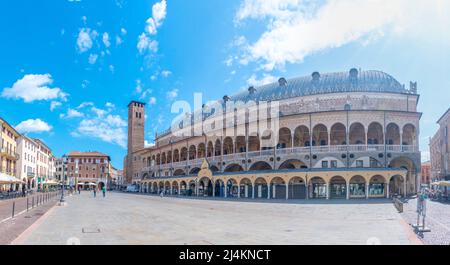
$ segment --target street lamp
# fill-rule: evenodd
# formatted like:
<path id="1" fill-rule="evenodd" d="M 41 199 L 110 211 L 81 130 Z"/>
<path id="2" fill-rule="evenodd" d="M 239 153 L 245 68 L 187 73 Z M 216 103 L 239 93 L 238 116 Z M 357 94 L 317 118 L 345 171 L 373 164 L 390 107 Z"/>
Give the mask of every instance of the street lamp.
<path id="1" fill-rule="evenodd" d="M 67 160 L 67 156 L 65 155 L 63 155 L 62 158 L 62 168 L 63 166 L 62 175 L 62 187 L 61 198 L 59 204 L 60 206 L 64 206 L 66 204 L 65 201 L 64 195 L 65 185 L 65 176 Z"/>

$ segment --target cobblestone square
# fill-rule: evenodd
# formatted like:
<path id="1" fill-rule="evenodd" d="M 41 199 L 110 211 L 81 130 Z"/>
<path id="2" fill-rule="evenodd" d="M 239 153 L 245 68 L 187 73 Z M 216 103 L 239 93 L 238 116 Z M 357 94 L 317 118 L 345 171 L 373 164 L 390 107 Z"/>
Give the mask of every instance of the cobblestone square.
<path id="1" fill-rule="evenodd" d="M 80 195 L 68 197 L 66 207 L 55 207 L 41 223 L 31 228 L 23 234 L 13 243 L 18 244 L 80 244 L 84 245 L 125 244 L 189 244 L 255 244 L 259 245 L 272 244 L 414 244 L 419 242 L 406 223 L 388 200 L 348 201 L 328 201 L 314 200 L 287 203 L 271 202 L 255 202 L 174 198 L 118 193 L 108 193 L 106 199 L 99 196 L 95 199 L 90 192 L 85 192 Z"/>

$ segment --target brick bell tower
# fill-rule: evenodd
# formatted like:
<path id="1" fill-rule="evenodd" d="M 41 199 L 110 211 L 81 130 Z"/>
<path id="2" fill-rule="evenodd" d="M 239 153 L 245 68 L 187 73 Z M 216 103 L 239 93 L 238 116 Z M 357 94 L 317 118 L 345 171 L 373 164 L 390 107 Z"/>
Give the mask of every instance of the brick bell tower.
<path id="1" fill-rule="evenodd" d="M 138 165 L 134 165 L 133 153 L 139 150 L 144 149 L 144 138 L 145 130 L 144 132 L 145 116 L 145 103 L 140 102 L 136 101 L 131 101 L 128 105 L 128 144 L 127 155 L 125 159 L 126 167 L 126 177 L 127 183 L 132 183 L 132 180 L 135 175 L 137 169 L 135 167 Z"/>

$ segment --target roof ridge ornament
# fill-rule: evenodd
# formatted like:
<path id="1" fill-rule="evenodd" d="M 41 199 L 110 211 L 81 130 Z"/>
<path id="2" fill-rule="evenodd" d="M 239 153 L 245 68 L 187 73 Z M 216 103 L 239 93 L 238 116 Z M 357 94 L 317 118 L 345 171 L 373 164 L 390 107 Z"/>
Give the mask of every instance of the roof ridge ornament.
<path id="1" fill-rule="evenodd" d="M 409 89 L 412 94 L 417 94 L 417 82 L 414 82 L 410 81 L 410 89 Z"/>

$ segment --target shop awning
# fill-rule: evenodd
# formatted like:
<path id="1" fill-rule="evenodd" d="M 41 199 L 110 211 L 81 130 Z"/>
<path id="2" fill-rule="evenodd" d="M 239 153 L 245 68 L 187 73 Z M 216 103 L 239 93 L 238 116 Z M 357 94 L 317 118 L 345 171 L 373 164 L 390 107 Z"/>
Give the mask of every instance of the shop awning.
<path id="1" fill-rule="evenodd" d="M 22 183 L 24 182 L 20 180 L 15 177 L 0 172 L 0 184 L 11 184 Z"/>
<path id="2" fill-rule="evenodd" d="M 60 183 L 53 180 L 49 180 L 47 181 L 46 181 L 42 184 L 45 185 L 59 185 Z"/>

